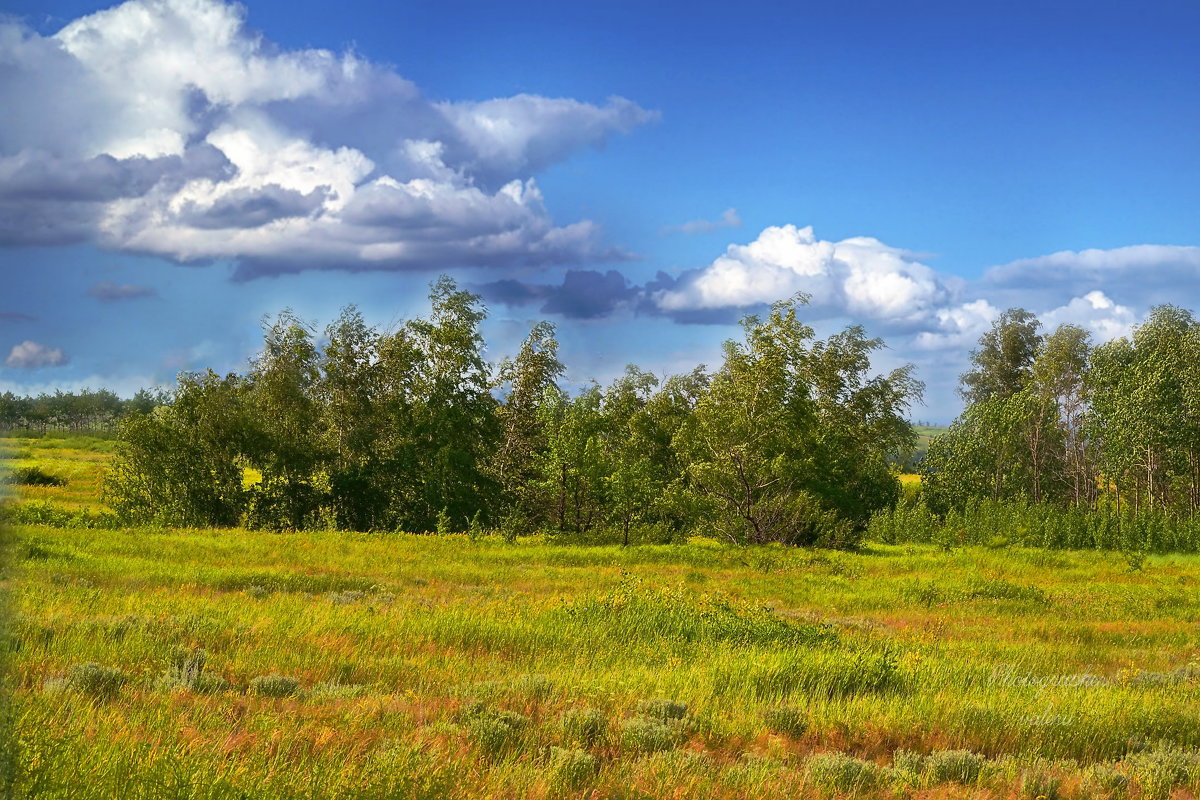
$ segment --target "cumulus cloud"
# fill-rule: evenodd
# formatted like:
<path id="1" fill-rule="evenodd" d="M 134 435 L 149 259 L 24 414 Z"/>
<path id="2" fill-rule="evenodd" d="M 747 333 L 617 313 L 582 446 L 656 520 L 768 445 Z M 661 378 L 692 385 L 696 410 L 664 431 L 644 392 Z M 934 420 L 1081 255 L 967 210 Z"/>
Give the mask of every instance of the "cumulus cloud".
<path id="1" fill-rule="evenodd" d="M 918 332 L 913 340 L 916 347 L 925 350 L 956 349 L 960 350 L 972 348 L 980 337 L 1002 311 L 984 299 L 976 300 L 936 310 L 931 321 L 930 329 Z"/>
<path id="2" fill-rule="evenodd" d="M 803 292 L 809 295 L 815 308 L 830 315 L 849 315 L 906 327 L 928 319 L 951 298 L 954 279 L 939 275 L 907 252 L 869 237 L 856 237 L 834 242 L 817 239 L 811 227 L 782 226 L 765 228 L 754 241 L 746 245 L 730 244 L 725 253 L 705 268 L 686 274 L 671 287 L 657 292 L 652 299 L 666 313 L 753 307 Z"/>
<path id="3" fill-rule="evenodd" d="M 111 302 L 134 299 L 147 298 L 158 296 L 156 290 L 150 287 L 131 284 L 121 284 L 111 281 L 101 281 L 92 286 L 88 291 L 88 295 L 103 302 Z"/>
<path id="4" fill-rule="evenodd" d="M 27 340 L 14 346 L 5 361 L 5 365 L 11 368 L 31 369 L 43 367 L 54 367 L 66 365 L 70 361 L 60 348 L 54 348 L 32 341 Z"/>
<path id="5" fill-rule="evenodd" d="M 719 219 L 715 220 L 700 219 L 692 220 L 676 226 L 669 226 L 663 229 L 663 233 L 673 233 L 694 234 L 705 233 L 724 228 L 738 228 L 742 227 L 742 221 L 735 208 L 728 208 L 721 215 Z"/>
<path id="6" fill-rule="evenodd" d="M 1139 322 L 1139 315 L 1130 307 L 1117 304 L 1102 291 L 1094 290 L 1080 297 L 1073 298 L 1065 304 L 1040 314 L 1040 319 L 1048 331 L 1062 324 L 1075 324 L 1089 330 L 1098 341 L 1104 342 L 1132 334 L 1134 326 Z"/>
<path id="7" fill-rule="evenodd" d="M 657 118 L 627 99 L 614 97 L 602 104 L 526 95 L 475 102 L 431 101 L 390 67 L 326 50 L 285 50 L 246 29 L 243 7 L 218 0 L 134 0 L 74 21 L 48 38 L 12 22 L 0 22 L 0 104 L 24 110 L 0 128 L 0 244 L 94 243 L 116 250 L 164 256 L 185 263 L 227 258 L 241 262 L 240 278 L 310 268 L 374 269 L 437 268 L 462 264 L 574 264 L 626 255 L 603 244 L 598 228 L 587 220 L 559 227 L 548 214 L 533 176 L 541 169 Z"/>

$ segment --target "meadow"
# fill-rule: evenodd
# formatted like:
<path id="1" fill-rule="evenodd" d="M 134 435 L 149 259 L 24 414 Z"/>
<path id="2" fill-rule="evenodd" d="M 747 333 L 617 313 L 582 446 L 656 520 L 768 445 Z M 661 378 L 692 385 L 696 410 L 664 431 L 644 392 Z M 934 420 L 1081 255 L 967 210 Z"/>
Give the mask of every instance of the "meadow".
<path id="1" fill-rule="evenodd" d="M 719 798 L 754 797 L 1191 798 L 1200 788 L 1200 556 L 1146 555 L 1133 562 L 1120 552 L 869 542 L 855 553 L 766 546 L 737 547 L 702 538 L 669 544 L 582 544 L 563 538 L 252 531 L 232 529 L 97 529 L 12 525 L 4 586 L 11 618 L 7 642 L 16 775 L 13 798 Z M 13 467 L 38 467 L 66 484 L 12 487 L 19 503 L 102 511 L 97 492 L 109 443 L 101 440 L 1 440 Z"/>

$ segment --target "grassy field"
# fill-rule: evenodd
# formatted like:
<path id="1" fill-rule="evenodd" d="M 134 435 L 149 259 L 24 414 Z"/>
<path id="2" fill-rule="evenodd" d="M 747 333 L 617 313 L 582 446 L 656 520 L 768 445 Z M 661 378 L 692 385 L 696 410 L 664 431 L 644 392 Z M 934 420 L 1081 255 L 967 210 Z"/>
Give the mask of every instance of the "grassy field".
<path id="1" fill-rule="evenodd" d="M 1191 798 L 1200 787 L 1200 558 L 1152 556 L 1135 572 L 1120 554 L 872 545 L 861 554 L 732 548 L 701 539 L 673 546 L 587 547 L 547 540 L 326 533 L 268 534 L 235 530 L 77 530 L 24 525 L 8 531 L 13 559 L 5 585 L 14 611 L 10 644 L 18 778 L 14 796 L 45 798 L 666 798 L 763 797 Z M 31 460 L 95 486 L 89 448 L 21 444 Z M 67 482 L 53 502 L 95 503 L 94 495 Z"/>

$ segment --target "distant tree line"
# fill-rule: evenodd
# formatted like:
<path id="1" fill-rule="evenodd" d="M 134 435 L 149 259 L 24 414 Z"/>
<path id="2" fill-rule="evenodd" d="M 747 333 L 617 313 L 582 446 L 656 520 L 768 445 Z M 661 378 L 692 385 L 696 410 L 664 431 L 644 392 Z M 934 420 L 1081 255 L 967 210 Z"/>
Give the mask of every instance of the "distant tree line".
<path id="1" fill-rule="evenodd" d="M 43 433 L 51 430 L 78 431 L 112 431 L 120 417 L 130 413 L 148 413 L 162 400 L 154 391 L 143 389 L 129 399 L 121 398 L 111 391 L 84 389 L 79 392 L 67 392 L 57 391 L 53 394 L 42 393 L 36 396 L 20 396 L 10 392 L 0 393 L 0 430 L 10 431 L 19 430 Z"/>
<path id="2" fill-rule="evenodd" d="M 968 405 L 947 433 L 932 441 L 923 468 L 924 499 L 931 511 L 940 515 L 981 499 L 1109 511 L 1119 515 L 1152 513 L 1191 518 L 1200 510 L 1200 325 L 1189 310 L 1167 305 L 1154 308 L 1132 335 L 1095 346 L 1086 331 L 1076 325 L 1062 325 L 1046 336 L 1032 313 L 1012 308 L 998 318 L 972 355 L 972 368 L 962 376 L 961 393 Z"/>
<path id="3" fill-rule="evenodd" d="M 516 354 L 493 366 L 485 357 L 480 328 L 486 313 L 479 299 L 444 277 L 431 286 L 431 313 L 385 332 L 372 327 L 350 306 L 320 336 L 287 310 L 266 323 L 263 347 L 245 374 L 186 373 L 163 402 L 124 417 L 119 427 L 122 443 L 105 488 L 109 503 L 126 523 L 297 529 L 327 527 L 356 530 L 549 532 L 584 537 L 604 534 L 622 541 L 700 531 L 735 541 L 851 546 L 875 511 L 895 503 L 901 490 L 887 457 L 911 450 L 915 438 L 904 412 L 923 390 L 908 366 L 884 375 L 872 375 L 869 357 L 883 344 L 855 326 L 821 341 L 796 315 L 802 296 L 774 305 L 768 314 L 743 319 L 741 340 L 726 342 L 721 366 L 661 379 L 632 365 L 611 384 L 567 392 L 553 324 L 537 323 Z"/>

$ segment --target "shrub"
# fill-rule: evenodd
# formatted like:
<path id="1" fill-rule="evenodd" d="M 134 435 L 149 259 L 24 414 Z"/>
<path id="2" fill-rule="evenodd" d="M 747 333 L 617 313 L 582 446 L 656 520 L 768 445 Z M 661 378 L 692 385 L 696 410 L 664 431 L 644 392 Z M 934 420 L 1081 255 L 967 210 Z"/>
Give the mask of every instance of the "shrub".
<path id="1" fill-rule="evenodd" d="M 513 684 L 513 689 L 520 696 L 536 700 L 543 700 L 553 692 L 554 683 L 542 675 L 520 675 Z"/>
<path id="2" fill-rule="evenodd" d="M 159 678 L 158 687 L 166 691 L 177 690 L 185 690 L 200 694 L 208 694 L 226 691 L 229 687 L 228 682 L 220 676 L 204 671 L 207 658 L 205 651 L 180 648 L 172 655 L 167 671 Z"/>
<path id="3" fill-rule="evenodd" d="M 597 709 L 572 709 L 563 714 L 561 721 L 564 737 L 566 741 L 588 746 L 592 745 L 604 739 L 608 730 L 608 721 L 604 713 Z"/>
<path id="4" fill-rule="evenodd" d="M 529 718 L 516 712 L 490 709 L 475 704 L 465 714 L 471 738 L 486 753 L 493 756 L 498 755 L 516 744 L 530 723 Z"/>
<path id="5" fill-rule="evenodd" d="M 1063 779 L 1042 767 L 1034 767 L 1022 773 L 1021 784 L 1021 796 L 1030 800 L 1059 800 L 1061 796 L 1060 791 Z"/>
<path id="6" fill-rule="evenodd" d="M 808 728 L 808 716 L 803 710 L 793 707 L 781 707 L 767 710 L 764 715 L 765 722 L 770 729 L 794 738 L 798 738 L 803 735 Z"/>
<path id="7" fill-rule="evenodd" d="M 14 485 L 53 487 L 66 485 L 68 480 L 48 473 L 36 466 L 29 466 L 12 470 L 4 482 Z"/>
<path id="8" fill-rule="evenodd" d="M 983 756 L 968 750 L 949 750 L 947 751 L 935 751 L 926 758 L 925 763 L 926 774 L 932 783 L 951 781 L 962 784 L 970 784 L 977 781 L 986 761 Z"/>
<path id="9" fill-rule="evenodd" d="M 1123 797 L 1128 791 L 1131 781 L 1129 776 L 1108 764 L 1096 764 L 1086 775 L 1084 785 L 1098 794 L 1111 798 Z"/>
<path id="10" fill-rule="evenodd" d="M 875 652 L 865 651 L 849 654 L 843 652 L 814 650 L 794 652 L 786 655 L 776 664 L 758 668 L 748 675 L 724 676 L 723 680 L 727 685 L 747 683 L 757 697 L 782 697 L 796 692 L 833 698 L 865 694 L 881 694 L 901 688 L 901 677 L 896 659 L 889 651 Z"/>
<path id="11" fill-rule="evenodd" d="M 293 696 L 299 693 L 301 684 L 294 678 L 277 674 L 270 674 L 252 679 L 249 686 L 251 692 L 264 697 L 281 698 Z"/>
<path id="12" fill-rule="evenodd" d="M 639 707 L 644 716 L 666 722 L 673 720 L 683 720 L 687 715 L 689 705 L 681 702 L 661 698 L 643 702 Z"/>
<path id="13" fill-rule="evenodd" d="M 665 720 L 658 718 L 639 715 L 625 720 L 621 724 L 621 740 L 623 747 L 630 751 L 642 753 L 656 752 L 671 749 L 682 743 L 686 736 L 686 728 L 682 720 Z"/>
<path id="14" fill-rule="evenodd" d="M 1139 754 L 1129 759 L 1130 766 L 1144 797 L 1153 800 L 1169 798 L 1175 787 L 1185 785 L 1200 771 L 1200 754 L 1171 748 L 1160 748 L 1149 752 Z"/>
<path id="15" fill-rule="evenodd" d="M 823 753 L 812 756 L 807 763 L 807 771 L 809 779 L 815 786 L 827 793 L 853 793 L 868 790 L 878 785 L 882 776 L 882 770 L 874 763 L 858 759 L 842 753 Z"/>
<path id="16" fill-rule="evenodd" d="M 918 784 L 925 768 L 925 757 L 918 753 L 904 749 L 897 749 L 893 755 L 893 764 L 892 769 L 893 775 L 897 782 L 905 786 L 914 787 Z"/>
<path id="17" fill-rule="evenodd" d="M 128 679 L 122 671 L 116 668 L 108 667 L 92 662 L 73 666 L 68 673 L 66 680 L 67 687 L 99 699 L 111 699 L 116 696 Z"/>
<path id="18" fill-rule="evenodd" d="M 550 787 L 553 792 L 562 792 L 576 790 L 586 785 L 597 772 L 597 761 L 595 757 L 583 750 L 552 747 L 550 751 Z"/>

